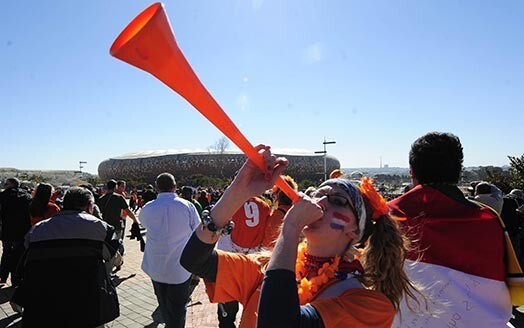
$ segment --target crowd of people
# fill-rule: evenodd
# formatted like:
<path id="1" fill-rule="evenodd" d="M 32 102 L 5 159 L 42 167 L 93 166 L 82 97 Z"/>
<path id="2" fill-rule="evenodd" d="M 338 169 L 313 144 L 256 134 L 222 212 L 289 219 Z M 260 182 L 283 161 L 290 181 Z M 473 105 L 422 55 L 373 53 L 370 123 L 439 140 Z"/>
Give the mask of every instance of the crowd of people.
<path id="1" fill-rule="evenodd" d="M 123 241 L 127 217 L 132 221 L 131 236 L 145 239 L 141 268 L 151 279 L 161 318 L 168 328 L 185 326 L 187 305 L 193 288 L 203 279 L 210 302 L 216 303 L 219 327 L 236 327 L 239 304 L 243 307 L 239 327 L 489 327 L 524 326 L 518 306 L 524 305 L 523 249 L 524 245 L 524 192 L 516 188 L 506 195 L 491 182 L 474 182 L 466 196 L 458 187 L 463 161 L 463 149 L 458 137 L 450 133 L 430 132 L 414 141 L 408 154 L 412 184 L 403 195 L 387 202 L 375 188 L 373 179 L 364 177 L 358 183 L 336 170 L 318 186 L 300 192 L 293 177 L 284 175 L 290 161 L 272 153 L 270 147 L 259 144 L 257 151 L 264 161 L 264 172 L 248 159 L 225 190 L 208 188 L 178 187 L 174 175 L 167 172 L 158 175 L 154 184 L 139 192 L 122 180 L 108 180 L 102 193 L 89 185 L 70 188 L 65 194 L 42 182 L 32 191 L 23 189 L 16 178 L 8 178 L 0 195 L 0 213 L 3 251 L 0 266 L 0 283 L 5 284 L 9 276 L 16 289 L 10 303 L 14 310 L 22 314 L 23 327 L 99 327 L 119 316 L 117 291 L 111 281 L 123 265 L 125 252 Z M 284 194 L 274 183 L 280 175 L 297 195 Z M 71 279 L 81 279 L 83 284 L 75 284 Z"/>

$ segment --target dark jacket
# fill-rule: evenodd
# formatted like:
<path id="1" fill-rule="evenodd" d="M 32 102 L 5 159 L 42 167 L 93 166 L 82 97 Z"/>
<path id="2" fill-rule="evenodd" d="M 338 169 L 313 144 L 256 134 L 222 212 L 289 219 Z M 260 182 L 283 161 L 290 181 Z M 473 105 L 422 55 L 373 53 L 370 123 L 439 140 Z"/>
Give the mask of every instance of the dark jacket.
<path id="1" fill-rule="evenodd" d="M 510 237 L 519 261 L 522 267 L 524 267 L 524 216 L 516 211 L 523 204 L 520 200 L 510 195 L 508 196 L 504 196 L 503 201 L 503 205 L 501 213 L 501 217 L 505 225 L 507 230 Z"/>
<path id="2" fill-rule="evenodd" d="M 118 231 L 124 230 L 125 225 L 125 220 L 122 216 L 122 210 L 129 209 L 129 207 L 123 195 L 110 191 L 103 196 L 99 198 L 97 204 L 101 212 L 103 220 L 114 227 Z"/>
<path id="3" fill-rule="evenodd" d="M 115 254 L 118 243 L 113 227 L 85 212 L 67 210 L 58 213 L 47 221 L 43 221 L 33 227 L 27 235 L 25 243 L 27 250 L 19 268 L 21 272 L 21 282 L 16 288 L 12 301 L 24 307 L 23 318 L 23 327 L 94 327 L 107 322 L 101 319 L 100 303 L 102 289 L 108 287 L 102 283 L 109 281 L 104 263 Z"/>
<path id="4" fill-rule="evenodd" d="M 23 240 L 25 235 L 29 230 L 31 226 L 30 222 L 29 205 L 31 201 L 31 195 L 23 189 L 19 188 L 9 188 L 0 193 L 0 217 L 2 226 L 1 239 L 4 241 L 15 242 Z"/>
<path id="5" fill-rule="evenodd" d="M 143 192 L 142 197 L 143 205 L 144 205 L 148 202 L 156 199 L 157 197 L 157 195 L 153 190 L 147 189 Z"/>

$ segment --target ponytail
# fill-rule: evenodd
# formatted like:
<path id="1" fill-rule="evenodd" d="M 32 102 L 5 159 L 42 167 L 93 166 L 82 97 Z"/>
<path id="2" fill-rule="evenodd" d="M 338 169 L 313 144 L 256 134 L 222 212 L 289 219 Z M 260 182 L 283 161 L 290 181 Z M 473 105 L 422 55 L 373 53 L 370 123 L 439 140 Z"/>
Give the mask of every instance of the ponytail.
<path id="1" fill-rule="evenodd" d="M 410 242 L 400 229 L 398 223 L 389 214 L 389 208 L 385 199 L 373 187 L 374 179 L 363 177 L 359 187 L 364 202 L 365 210 L 365 229 L 359 242 L 365 245 L 361 258 L 365 272 L 360 279 L 364 286 L 382 293 L 390 299 L 397 313 L 400 309 L 400 303 L 404 295 L 407 306 L 412 312 L 420 312 L 421 303 L 415 295 L 421 296 L 425 304 L 425 310 L 428 311 L 427 299 L 410 280 L 404 270 L 404 265 L 410 246 Z M 417 306 L 417 311 L 413 310 L 408 298 L 412 299 Z"/>
<path id="2" fill-rule="evenodd" d="M 387 296 L 392 303 L 397 312 L 400 308 L 400 303 L 404 294 L 406 295 L 406 304 L 411 311 L 415 311 L 407 300 L 407 297 L 411 298 L 415 303 L 420 312 L 421 303 L 415 294 L 422 296 L 427 311 L 427 299 L 410 280 L 404 270 L 404 263 L 410 247 L 409 239 L 402 233 L 397 222 L 388 215 L 382 215 L 375 222 L 372 232 L 364 249 L 362 257 L 362 263 L 365 269 L 365 273 L 362 277 L 362 282 L 366 287 L 380 292 Z"/>

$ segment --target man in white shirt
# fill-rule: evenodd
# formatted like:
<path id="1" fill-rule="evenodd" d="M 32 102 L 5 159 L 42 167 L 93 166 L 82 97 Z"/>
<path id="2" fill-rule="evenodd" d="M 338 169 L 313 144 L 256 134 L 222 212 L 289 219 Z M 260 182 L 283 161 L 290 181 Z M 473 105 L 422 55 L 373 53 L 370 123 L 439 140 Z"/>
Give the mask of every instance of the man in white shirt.
<path id="1" fill-rule="evenodd" d="M 200 222 L 196 208 L 188 201 L 177 196 L 175 179 L 173 175 L 168 173 L 161 173 L 156 179 L 156 186 L 159 192 L 157 199 L 145 204 L 140 213 L 140 221 L 147 230 L 147 238 L 142 265 L 142 269 L 152 280 L 161 313 L 166 323 L 166 328 L 185 327 L 186 307 L 189 297 L 189 287 L 192 275 L 180 265 L 180 257 L 186 243 Z"/>

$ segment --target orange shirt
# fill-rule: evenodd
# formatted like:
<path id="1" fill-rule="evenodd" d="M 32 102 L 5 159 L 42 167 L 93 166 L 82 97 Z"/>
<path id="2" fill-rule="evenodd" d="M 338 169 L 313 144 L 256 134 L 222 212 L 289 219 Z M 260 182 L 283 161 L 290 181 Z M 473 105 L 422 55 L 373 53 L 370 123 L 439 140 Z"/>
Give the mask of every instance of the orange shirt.
<path id="1" fill-rule="evenodd" d="M 31 215 L 31 226 L 33 226 L 37 223 L 41 221 L 45 220 L 49 218 L 60 211 L 60 207 L 58 207 L 55 203 L 51 202 L 50 201 L 47 205 L 46 211 L 43 216 L 39 217 L 32 217 Z"/>
<path id="2" fill-rule="evenodd" d="M 324 299 L 315 299 L 311 304 L 317 311 L 320 315 L 326 328 L 331 327 L 381 327 L 388 328 L 392 325 L 395 313 L 394 307 L 387 297 L 379 292 L 361 288 L 357 289 L 349 289 L 344 292 L 338 298 Z"/>
<path id="3" fill-rule="evenodd" d="M 253 256 L 226 252 L 218 250 L 218 266 L 216 282 L 206 282 L 206 291 L 211 302 L 216 303 L 237 300 L 243 305 L 243 310 L 239 328 L 256 328 L 257 312 L 261 288 L 264 276 L 260 265 L 253 260 Z M 318 311 L 326 328 L 349 327 L 391 327 L 395 312 L 392 304 L 386 296 L 378 292 L 361 288 L 345 290 L 340 296 L 333 298 L 319 298 L 312 301 L 311 305 Z"/>
<path id="4" fill-rule="evenodd" d="M 243 308 L 242 315 L 239 328 L 256 327 L 256 312 L 258 308 L 258 303 L 260 295 L 260 290 L 264 275 L 259 265 L 249 257 L 243 254 L 225 252 L 217 250 L 219 256 L 216 283 L 206 282 L 206 289 L 209 299 L 212 303 L 227 302 L 237 300 L 242 304 Z"/>
<path id="5" fill-rule="evenodd" d="M 272 209 L 262 200 L 256 197 L 254 197 L 246 202 L 233 216 L 232 220 L 234 221 L 235 226 L 231 235 L 231 240 L 237 245 L 244 248 L 251 248 L 260 246 L 263 240 L 266 227 L 266 223 Z"/>

